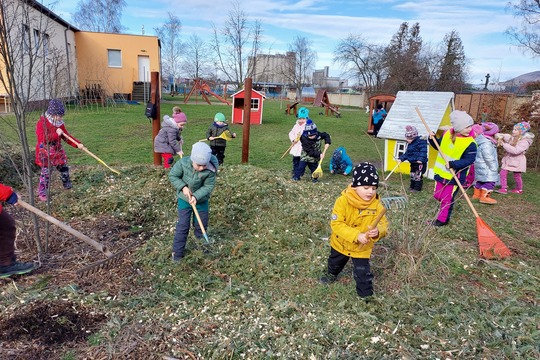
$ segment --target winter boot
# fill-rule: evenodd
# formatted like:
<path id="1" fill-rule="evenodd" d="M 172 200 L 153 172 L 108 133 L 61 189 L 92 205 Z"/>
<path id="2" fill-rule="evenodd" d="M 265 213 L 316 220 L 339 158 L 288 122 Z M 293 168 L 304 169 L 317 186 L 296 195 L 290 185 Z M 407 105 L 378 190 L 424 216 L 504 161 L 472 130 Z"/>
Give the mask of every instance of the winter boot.
<path id="1" fill-rule="evenodd" d="M 64 189 L 66 189 L 67 190 L 72 188 L 72 184 L 70 180 L 69 167 L 65 166 L 64 166 L 59 169 L 60 174 Z"/>
<path id="2" fill-rule="evenodd" d="M 481 189 L 481 192 L 480 203 L 487 204 L 497 204 L 497 201 L 494 199 L 490 197 L 490 195 L 492 191 L 491 190 Z"/>
<path id="3" fill-rule="evenodd" d="M 479 199 L 481 198 L 482 190 L 477 188 L 474 188 L 474 193 L 472 197 L 472 199 L 480 200 Z"/>

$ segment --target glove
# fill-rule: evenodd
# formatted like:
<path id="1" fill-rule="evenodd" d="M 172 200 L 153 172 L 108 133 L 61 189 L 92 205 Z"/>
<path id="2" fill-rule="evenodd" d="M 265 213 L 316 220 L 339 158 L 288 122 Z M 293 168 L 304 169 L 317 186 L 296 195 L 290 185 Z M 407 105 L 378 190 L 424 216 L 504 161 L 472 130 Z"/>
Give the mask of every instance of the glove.
<path id="1" fill-rule="evenodd" d="M 18 195 L 14 192 L 13 192 L 10 197 L 6 200 L 7 203 L 13 205 L 17 203 L 18 199 Z"/>
<path id="2" fill-rule="evenodd" d="M 62 136 L 63 132 L 64 131 L 60 128 L 59 127 L 56 131 L 56 132 L 58 136 Z"/>

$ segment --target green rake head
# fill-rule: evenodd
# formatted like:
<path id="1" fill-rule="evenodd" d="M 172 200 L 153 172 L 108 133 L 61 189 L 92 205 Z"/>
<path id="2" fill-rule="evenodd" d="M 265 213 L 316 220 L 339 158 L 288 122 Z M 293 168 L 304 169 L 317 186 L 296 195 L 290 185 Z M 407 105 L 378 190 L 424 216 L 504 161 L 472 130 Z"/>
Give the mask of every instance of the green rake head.
<path id="1" fill-rule="evenodd" d="M 383 204 L 388 210 L 393 209 L 402 209 L 406 208 L 407 203 L 407 199 L 403 196 L 396 196 L 392 197 L 385 197 L 381 199 L 381 200 Z"/>

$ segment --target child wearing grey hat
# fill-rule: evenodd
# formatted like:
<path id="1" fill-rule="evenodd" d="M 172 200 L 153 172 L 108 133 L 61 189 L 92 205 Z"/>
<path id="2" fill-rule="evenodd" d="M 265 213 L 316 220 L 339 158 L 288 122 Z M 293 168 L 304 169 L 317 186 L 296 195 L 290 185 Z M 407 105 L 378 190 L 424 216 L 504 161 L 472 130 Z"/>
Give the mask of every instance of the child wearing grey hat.
<path id="1" fill-rule="evenodd" d="M 436 185 L 433 197 L 440 202 L 440 207 L 436 219 L 430 223 L 437 227 L 444 226 L 448 224 L 456 198 L 459 192 L 459 188 L 452 172 L 456 173 L 456 177 L 461 184 L 465 183 L 468 170 L 475 161 L 477 152 L 477 145 L 472 135 L 472 127 L 474 122 L 471 116 L 464 111 L 454 110 L 450 115 L 450 119 L 452 128 L 444 132 L 441 138 L 435 138 L 435 134 L 430 134 L 430 144 L 433 148 L 438 149 L 434 142 L 437 141 L 442 152 L 448 160 L 448 163 L 439 152 L 434 167 L 434 177 Z"/>
<path id="2" fill-rule="evenodd" d="M 332 232 L 330 239 L 330 254 L 328 259 L 327 272 L 319 281 L 324 284 L 334 283 L 348 261 L 352 258 L 353 266 L 353 272 L 358 296 L 365 298 L 373 296 L 373 275 L 370 269 L 370 264 L 369 260 L 375 243 L 387 235 L 388 223 L 384 214 L 378 223 L 373 223 L 379 214 L 384 211 L 384 207 L 377 193 L 379 178 L 376 167 L 367 162 L 357 164 L 352 173 L 352 183 L 343 191 L 336 201 L 332 212 L 330 225 Z"/>
<path id="3" fill-rule="evenodd" d="M 405 153 L 399 156 L 399 162 L 410 161 L 410 192 L 418 192 L 422 190 L 423 184 L 423 176 L 427 169 L 427 163 L 428 159 L 427 154 L 427 141 L 423 139 L 419 136 L 418 131 L 415 126 L 406 125 L 405 137 L 408 144 Z"/>
<path id="4" fill-rule="evenodd" d="M 192 147 L 191 155 L 184 157 L 175 163 L 169 174 L 169 178 L 177 193 L 178 216 L 172 250 L 172 255 L 173 261 L 179 262 L 184 256 L 187 239 L 192 221 L 194 225 L 196 238 L 202 238 L 203 232 L 194 216 L 192 205 L 196 206 L 205 229 L 207 228 L 209 217 L 209 200 L 214 189 L 216 175 L 218 167 L 218 160 L 212 153 L 211 149 L 205 142 L 197 142 Z"/>

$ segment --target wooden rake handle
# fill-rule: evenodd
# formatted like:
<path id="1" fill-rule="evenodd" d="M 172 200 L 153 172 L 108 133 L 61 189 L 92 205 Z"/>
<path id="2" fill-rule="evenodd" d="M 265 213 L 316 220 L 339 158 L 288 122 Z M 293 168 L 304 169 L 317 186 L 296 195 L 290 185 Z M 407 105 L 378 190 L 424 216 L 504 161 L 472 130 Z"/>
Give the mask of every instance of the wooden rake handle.
<path id="1" fill-rule="evenodd" d="M 85 148 L 87 147 L 84 147 L 80 150 L 82 150 L 102 164 L 110 170 L 119 175 L 121 174 L 120 172 L 114 169 L 109 166 L 102 160 L 87 149 Z M 62 135 L 72 142 L 76 144 L 80 144 L 64 132 Z"/>
<path id="2" fill-rule="evenodd" d="M 391 171 L 385 178 L 383 181 L 387 181 L 388 179 L 395 171 L 399 166 L 401 162 L 402 161 L 398 161 L 397 163 Z"/>
<path id="3" fill-rule="evenodd" d="M 64 223 L 44 212 L 20 199 L 18 199 L 17 204 L 41 217 L 46 220 L 57 226 L 93 247 L 97 250 L 101 252 L 108 257 L 112 257 L 114 254 L 109 251 L 107 247 L 74 229 L 68 225 Z"/>
<path id="4" fill-rule="evenodd" d="M 379 213 L 372 223 L 369 226 L 368 224 L 368 229 L 371 230 L 375 229 L 382 218 L 385 214 L 386 214 L 387 210 L 384 206 L 383 208 Z"/>
<path id="5" fill-rule="evenodd" d="M 192 207 L 200 228 L 203 234 L 203 236 L 206 242 L 209 243 L 209 239 L 201 219 L 198 211 L 196 207 L 196 204 L 191 204 Z"/>
<path id="6" fill-rule="evenodd" d="M 454 169 L 449 168 L 449 170 L 471 209 L 476 218 L 480 217 L 466 192 L 458 178 L 454 170 Z M 436 139 L 433 138 L 432 132 L 429 127 L 422 115 L 419 108 L 415 107 L 417 113 L 425 127 L 430 137 L 433 141 L 432 141 L 436 146 L 439 153 L 446 163 L 448 163 L 448 160 L 446 156 L 442 151 Z"/>

